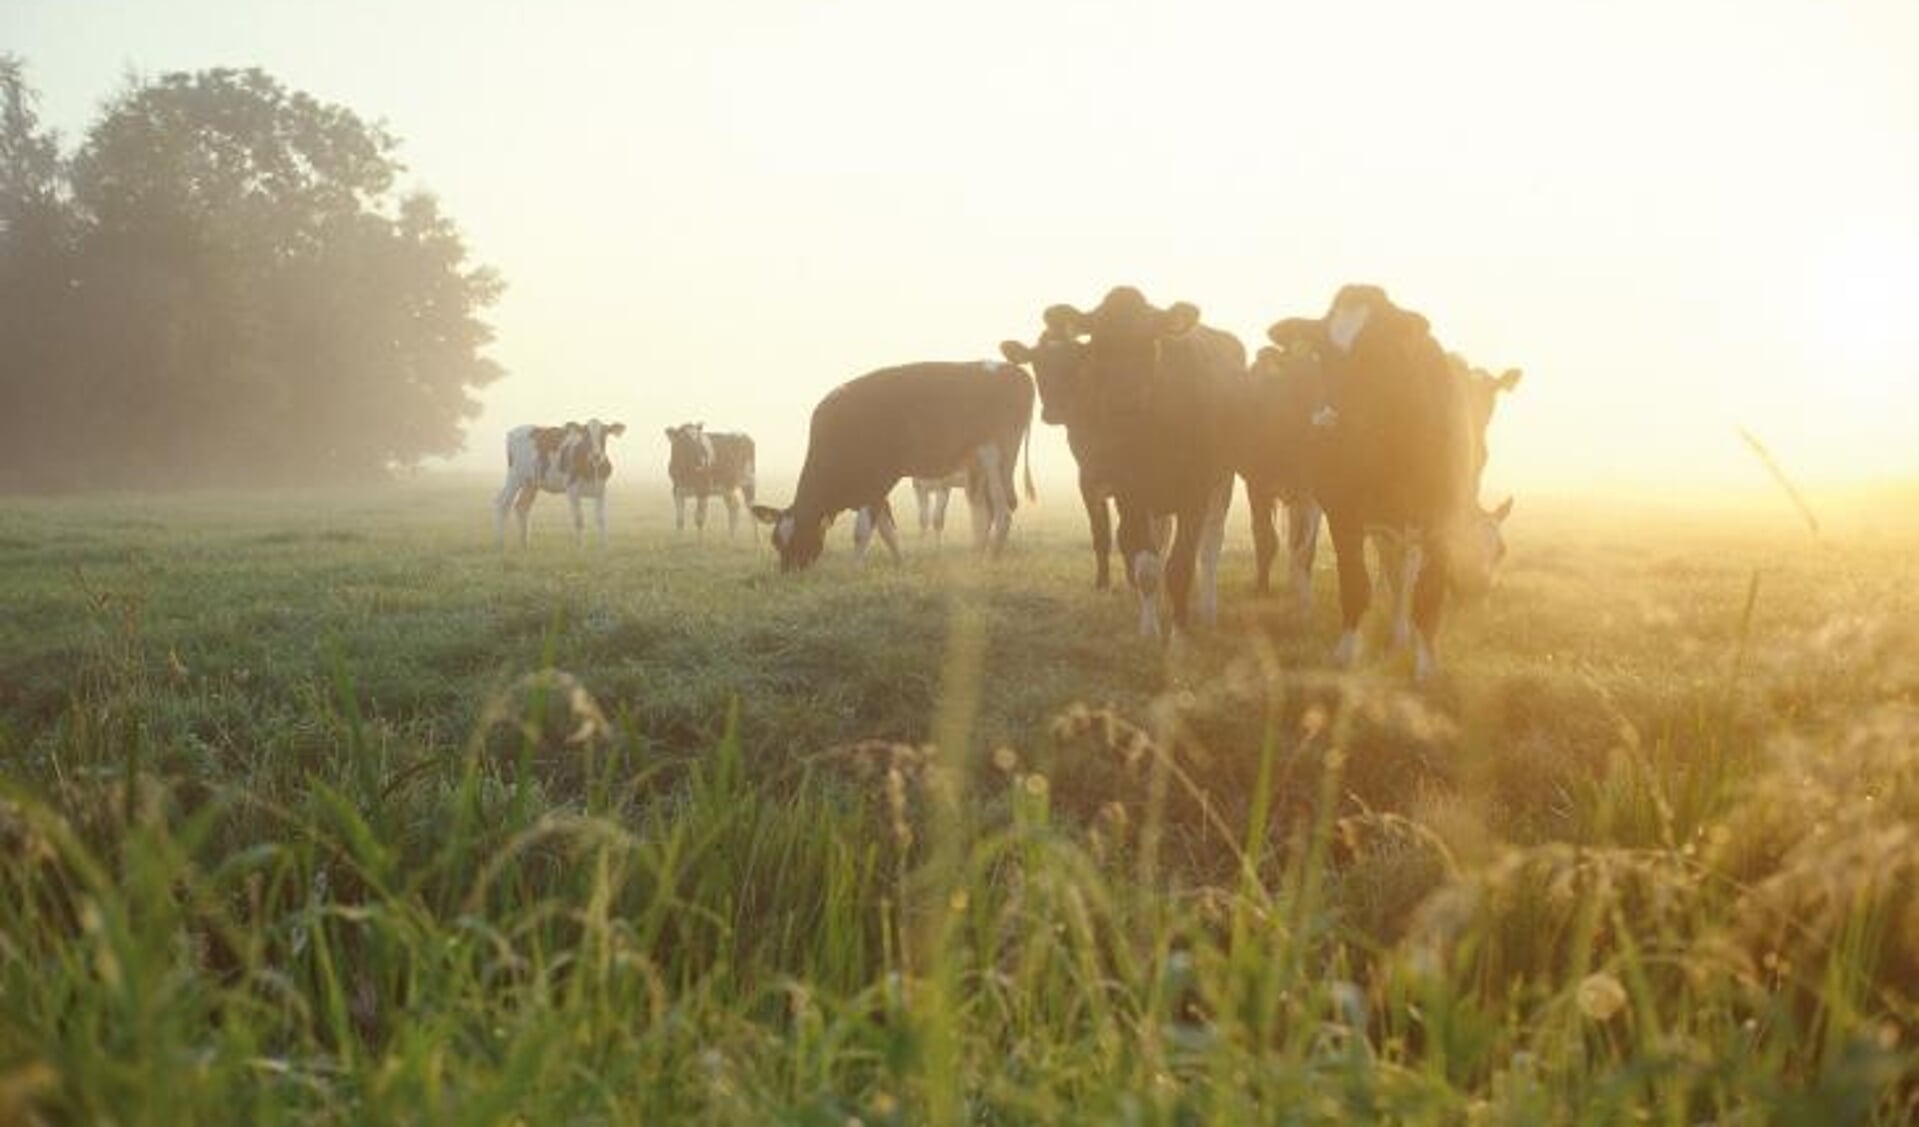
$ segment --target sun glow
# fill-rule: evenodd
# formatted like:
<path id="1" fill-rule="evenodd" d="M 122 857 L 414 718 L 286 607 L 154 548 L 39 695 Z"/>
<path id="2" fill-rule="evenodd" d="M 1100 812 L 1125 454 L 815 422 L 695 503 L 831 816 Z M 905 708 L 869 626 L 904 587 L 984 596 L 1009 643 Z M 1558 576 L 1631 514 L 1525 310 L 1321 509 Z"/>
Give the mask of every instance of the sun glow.
<path id="1" fill-rule="evenodd" d="M 1507 490 L 1756 480 L 1735 427 L 1761 434 L 1789 468 L 1808 477 L 1919 476 L 1915 270 L 1919 261 L 1919 74 L 1899 51 L 1919 39 L 1919 9 L 1898 0 L 1823 6 L 1791 0 L 1563 5 L 1521 0 L 1321 5 L 988 1 L 956 7 L 859 0 L 815 4 L 551 6 L 534 26 L 510 3 L 280 6 L 259 17 L 233 0 L 194 0 L 167 8 L 95 2 L 30 7 L 13 38 L 70 138 L 128 61 L 148 72 L 246 62 L 389 123 L 416 172 L 510 284 L 495 318 L 508 379 L 489 391 L 467 460 L 492 466 L 507 427 L 559 413 L 642 421 L 640 436 L 691 418 L 755 433 L 769 479 L 799 464 L 807 411 L 834 383 L 888 362 L 991 357 L 999 339 L 1032 334 L 1047 303 L 1092 303 L 1111 284 L 1136 283 L 1157 301 L 1189 300 L 1252 345 L 1276 317 L 1320 312 L 1341 283 L 1371 281 L 1430 318 L 1444 343 L 1487 367 L 1525 367 L 1529 379 L 1498 419 L 1489 481 Z M 1036 445 L 1042 478 L 1069 480 L 1065 444 L 1048 427 Z M 91 28 L 110 17 L 136 55 L 101 55 Z M 663 448 L 628 460 L 664 468 Z"/>

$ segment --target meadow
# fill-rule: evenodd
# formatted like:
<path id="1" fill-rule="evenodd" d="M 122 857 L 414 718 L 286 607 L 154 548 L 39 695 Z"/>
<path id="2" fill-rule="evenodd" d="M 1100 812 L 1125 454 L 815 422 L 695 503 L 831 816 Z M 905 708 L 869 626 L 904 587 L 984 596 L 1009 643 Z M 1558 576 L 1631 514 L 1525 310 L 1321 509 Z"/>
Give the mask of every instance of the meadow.
<path id="1" fill-rule="evenodd" d="M 1163 645 L 1135 638 L 1129 597 L 1093 592 L 1083 516 L 1065 489 L 1020 512 L 1006 558 L 981 566 L 960 543 L 912 543 L 906 565 L 852 566 L 844 521 L 814 572 L 779 575 L 763 539 L 674 533 L 664 491 L 615 478 L 610 547 L 577 549 L 552 497 L 537 506 L 531 550 L 494 548 L 487 482 L 427 478 L 372 491 L 0 501 L 0 1122 L 1429 1123 L 1905 1123 L 1919 1110 L 1919 510 L 1910 494 L 1821 505 L 1818 536 L 1777 496 L 1739 509 L 1521 498 L 1501 587 L 1447 622 L 1444 678 L 1416 690 L 1374 623 L 1372 659 L 1350 676 L 1327 667 L 1337 621 L 1330 559 L 1321 560 L 1314 610 L 1253 598 L 1243 498 L 1236 498 L 1222 582 L 1222 625 Z"/>

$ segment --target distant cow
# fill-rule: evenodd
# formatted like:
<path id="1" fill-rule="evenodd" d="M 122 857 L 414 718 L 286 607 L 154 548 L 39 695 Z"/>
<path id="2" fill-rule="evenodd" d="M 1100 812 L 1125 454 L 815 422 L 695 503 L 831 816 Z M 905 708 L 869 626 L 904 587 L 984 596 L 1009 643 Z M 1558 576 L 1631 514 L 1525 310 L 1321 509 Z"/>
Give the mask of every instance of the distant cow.
<path id="1" fill-rule="evenodd" d="M 937 477 L 917 476 L 911 479 L 915 497 L 919 529 L 922 537 L 931 531 L 937 543 L 941 541 L 951 492 L 957 488 L 965 493 L 971 514 L 973 535 L 976 545 L 983 543 L 991 524 L 991 507 L 978 459 L 969 457 L 967 466 L 951 474 Z M 858 509 L 854 532 L 854 556 L 857 561 L 865 561 L 873 536 L 880 526 L 877 508 L 869 506 Z M 896 563 L 902 560 L 896 541 L 887 544 Z"/>
<path id="2" fill-rule="evenodd" d="M 582 497 L 595 501 L 595 519 L 601 545 L 606 541 L 605 484 L 613 469 L 605 447 L 607 439 L 625 433 L 623 423 L 605 424 L 594 418 L 583 424 L 570 422 L 558 427 L 524 425 L 507 432 L 507 479 L 495 502 L 497 541 L 504 547 L 506 515 L 510 507 L 516 514 L 521 546 L 528 544 L 528 514 L 538 492 L 564 493 L 569 501 L 577 542 L 583 541 Z"/>
<path id="3" fill-rule="evenodd" d="M 1358 659 L 1359 626 L 1372 594 L 1364 556 L 1367 532 L 1387 532 L 1408 550 L 1397 569 L 1410 587 L 1416 677 L 1423 680 L 1437 670 L 1437 629 L 1448 589 L 1486 586 L 1505 549 L 1499 531 L 1512 503 L 1487 513 L 1478 503 L 1479 476 L 1484 464 L 1484 431 L 1493 399 L 1456 375 L 1423 317 L 1395 306 L 1377 286 L 1351 285 L 1340 289 L 1324 319 L 1280 321 L 1269 333 L 1277 344 L 1303 335 L 1312 340 L 1323 365 L 1324 403 L 1314 411 L 1308 450 L 1313 493 L 1326 515 L 1338 560 L 1343 632 L 1334 656 L 1343 665 Z"/>
<path id="4" fill-rule="evenodd" d="M 919 531 L 923 536 L 930 531 L 937 538 L 942 537 L 951 493 L 954 489 L 966 490 L 969 484 L 969 469 L 963 468 L 944 476 L 917 476 L 911 479 L 915 497 Z"/>
<path id="5" fill-rule="evenodd" d="M 727 508 L 729 537 L 735 534 L 742 504 L 750 507 L 755 497 L 756 459 L 754 440 L 742 433 L 707 432 L 702 421 L 664 429 L 670 446 L 668 472 L 674 495 L 676 530 L 684 530 L 687 500 L 695 500 L 695 529 L 703 535 L 709 497 L 720 496 Z"/>
<path id="6" fill-rule="evenodd" d="M 1199 619 L 1209 623 L 1217 617 L 1217 569 L 1233 476 L 1231 434 L 1245 379 L 1245 351 L 1233 335 L 1199 324 L 1199 309 L 1184 302 L 1163 310 L 1150 305 L 1138 290 L 1121 286 L 1109 292 L 1092 313 L 1057 305 L 1046 312 L 1049 333 L 1077 342 L 1084 338 L 1083 361 L 1060 368 L 1064 383 L 1054 390 L 1073 404 L 1069 416 L 1069 439 L 1078 431 L 1083 495 L 1088 479 L 1110 488 L 1118 513 L 1118 544 L 1140 598 L 1141 634 L 1159 634 L 1158 587 L 1163 568 L 1175 628 L 1186 625 L 1188 600 L 1197 571 Z M 1173 517 L 1176 536 L 1164 561 L 1152 527 L 1155 517 Z"/>
<path id="7" fill-rule="evenodd" d="M 990 513 L 985 546 L 997 551 L 1003 546 L 1017 502 L 1012 471 L 1028 432 L 1034 392 L 1027 374 L 1012 366 L 996 363 L 922 363 L 878 370 L 838 386 L 821 401 L 812 414 L 808 448 L 792 504 L 784 509 L 754 506 L 755 517 L 774 527 L 773 538 L 785 570 L 805 569 L 821 554 L 826 526 L 840 511 L 871 507 L 878 532 L 897 557 L 897 532 L 887 497 L 902 476 L 944 476 L 971 457 L 978 458 Z M 1033 495 L 1029 465 L 1024 479 L 1029 500 Z"/>

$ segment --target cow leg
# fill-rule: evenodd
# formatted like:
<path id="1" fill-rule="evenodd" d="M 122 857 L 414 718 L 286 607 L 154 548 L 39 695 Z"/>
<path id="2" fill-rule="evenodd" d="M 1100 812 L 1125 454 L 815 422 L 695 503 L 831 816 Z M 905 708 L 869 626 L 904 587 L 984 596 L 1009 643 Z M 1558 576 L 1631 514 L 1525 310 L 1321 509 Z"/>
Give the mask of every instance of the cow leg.
<path id="1" fill-rule="evenodd" d="M 1358 661 L 1360 647 L 1359 625 L 1368 607 L 1370 598 L 1370 579 L 1366 564 L 1364 527 L 1351 519 L 1329 518 L 1330 529 L 1337 560 L 1342 618 L 1342 633 L 1334 654 L 1334 662 L 1341 667 L 1350 667 Z"/>
<path id="2" fill-rule="evenodd" d="M 1434 544 L 1431 553 L 1420 566 L 1415 580 L 1408 578 L 1413 587 L 1412 610 L 1413 639 L 1415 652 L 1415 681 L 1425 682 L 1439 672 L 1437 636 L 1449 582 L 1450 558 Z"/>
<path id="3" fill-rule="evenodd" d="M 1113 545 L 1112 521 L 1107 495 L 1103 487 L 1082 473 L 1079 482 L 1081 495 L 1089 520 L 1096 563 L 1095 590 L 1110 590 L 1109 558 Z"/>
<path id="4" fill-rule="evenodd" d="M 603 550 L 607 545 L 606 505 L 604 491 L 594 497 L 595 519 L 599 545 Z"/>
<path id="5" fill-rule="evenodd" d="M 943 531 L 952 491 L 950 487 L 943 486 L 932 492 L 931 499 L 931 526 L 937 541 L 943 538 Z"/>
<path id="6" fill-rule="evenodd" d="M 567 494 L 575 536 L 576 548 L 584 545 L 584 518 L 581 502 L 581 495 L 579 487 L 575 486 L 568 489 Z"/>
<path id="7" fill-rule="evenodd" d="M 729 541 L 733 539 L 736 534 L 741 504 L 741 498 L 740 491 L 736 488 L 727 490 L 723 495 L 723 499 L 727 512 Z"/>
<path id="8" fill-rule="evenodd" d="M 1270 572 L 1278 551 L 1278 535 L 1276 527 L 1276 497 L 1271 490 L 1251 479 L 1246 479 L 1245 489 L 1250 510 L 1250 524 L 1255 547 L 1255 595 L 1264 596 L 1270 593 Z"/>
<path id="9" fill-rule="evenodd" d="M 496 520 L 496 545 L 502 549 L 505 545 L 505 531 L 507 514 L 513 503 L 519 490 L 518 482 L 510 471 L 506 482 L 494 501 Z"/>
<path id="10" fill-rule="evenodd" d="M 1181 509 L 1177 515 L 1173 542 L 1166 560 L 1166 584 L 1175 630 L 1183 630 L 1188 626 L 1189 602 L 1194 582 L 1198 554 L 1210 508 L 1210 498 L 1200 506 Z"/>
<path id="11" fill-rule="evenodd" d="M 1396 568 L 1389 572 L 1382 566 L 1382 579 L 1395 584 L 1392 594 L 1394 613 L 1392 632 L 1392 644 L 1396 652 L 1412 643 L 1414 634 L 1412 619 L 1418 581 L 1423 571 L 1425 556 L 1424 545 L 1410 534 L 1400 541 Z"/>
<path id="12" fill-rule="evenodd" d="M 538 493 L 537 485 L 529 484 L 522 486 L 514 505 L 520 545 L 524 550 L 529 544 L 529 519 L 530 509 Z"/>
<path id="13" fill-rule="evenodd" d="M 857 511 L 854 528 L 854 558 L 856 563 L 863 565 L 865 561 L 876 525 L 875 515 L 871 507 L 862 507 Z"/>
<path id="14" fill-rule="evenodd" d="M 1321 522 L 1321 510 L 1315 501 L 1309 499 L 1288 503 L 1287 508 L 1287 523 L 1289 558 L 1293 585 L 1300 614 L 1310 614 L 1312 602 L 1312 577 Z"/>
<path id="15" fill-rule="evenodd" d="M 1158 521 L 1128 503 L 1116 501 L 1119 515 L 1117 539 L 1122 557 L 1128 569 L 1129 581 L 1136 591 L 1139 602 L 1139 633 L 1145 637 L 1158 637 L 1160 633 L 1159 618 L 1159 598 L 1160 580 L 1163 568 L 1161 556 L 1154 546 L 1155 533 Z"/>
<path id="16" fill-rule="evenodd" d="M 983 487 L 971 483 L 964 489 L 969 511 L 972 537 L 975 553 L 983 555 L 987 552 L 990 541 L 992 525 L 992 505 Z"/>
<path id="17" fill-rule="evenodd" d="M 991 553 L 997 556 L 1002 551 L 1009 533 L 1014 504 L 1010 475 L 999 448 L 991 443 L 978 448 L 975 455 L 983 488 L 991 511 L 989 546 Z"/>
<path id="18" fill-rule="evenodd" d="M 676 488 L 674 492 L 676 532 L 683 532 L 685 525 L 687 496 L 683 490 Z"/>
<path id="19" fill-rule="evenodd" d="M 695 502 L 695 513 L 694 517 L 696 529 L 696 536 L 699 540 L 703 541 L 709 501 L 709 495 L 705 492 L 700 492 Z"/>
<path id="20" fill-rule="evenodd" d="M 1206 626 L 1216 625 L 1218 618 L 1218 572 L 1234 479 L 1228 476 L 1211 494 L 1199 537 L 1197 563 L 1199 622 Z"/>
<path id="21" fill-rule="evenodd" d="M 874 523 L 881 539 L 890 552 L 895 566 L 903 566 L 903 554 L 899 545 L 897 525 L 889 502 L 882 501 L 878 507 L 877 515 Z"/>
<path id="22" fill-rule="evenodd" d="M 919 532 L 923 536 L 928 532 L 932 524 L 930 511 L 932 490 L 928 485 L 916 478 L 912 483 L 915 498 Z"/>

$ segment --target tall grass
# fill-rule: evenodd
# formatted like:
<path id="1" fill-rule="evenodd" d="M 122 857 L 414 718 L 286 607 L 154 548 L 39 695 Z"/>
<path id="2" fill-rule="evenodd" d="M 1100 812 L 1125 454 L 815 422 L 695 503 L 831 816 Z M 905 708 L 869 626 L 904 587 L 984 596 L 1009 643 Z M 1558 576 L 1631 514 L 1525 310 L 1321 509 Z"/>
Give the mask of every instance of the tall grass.
<path id="1" fill-rule="evenodd" d="M 62 706 L 14 696 L 0 816 L 0 1122 L 490 1122 L 1907 1122 L 1919 1109 L 1914 1000 L 1919 966 L 1919 644 L 1882 615 L 1772 634 L 1764 599 L 1736 572 L 1698 670 L 1651 660 L 1608 674 L 1626 648 L 1590 645 L 1577 667 L 1524 655 L 1570 624 L 1552 617 L 1436 694 L 1411 695 L 1396 676 L 1333 677 L 1286 648 L 1300 624 L 1257 619 L 1163 658 L 1150 691 L 1109 705 L 1046 666 L 1073 651 L 1061 618 L 1021 601 L 1031 578 L 945 565 L 932 574 L 820 575 L 782 586 L 745 573 L 752 610 L 723 613 L 700 601 L 596 624 L 592 604 L 524 619 L 520 671 L 470 673 L 466 729 L 394 692 L 394 650 L 356 650 L 353 607 L 336 608 L 301 676 L 259 666 L 293 660 L 297 627 L 256 650 L 225 634 L 173 633 L 164 562 L 159 579 L 119 571 L 79 589 L 85 626 Z M 713 658 L 733 682 L 634 684 L 579 659 L 616 660 L 622 646 L 699 654 L 675 616 L 725 632 L 834 600 L 850 585 L 935 618 L 851 618 L 842 655 L 764 718 L 779 669 Z M 1028 654 L 1029 697 L 1002 688 L 1007 638 Z M 899 695 L 926 711 L 916 730 L 890 732 Z M 1032 724 L 995 709 L 1058 694 Z M 368 583 L 403 601 L 415 572 Z M 1521 574 L 1506 599 L 1551 602 Z M 710 726 L 687 720 L 694 699 L 717 701 Z M 1073 571 L 1078 555 L 1022 565 Z"/>

